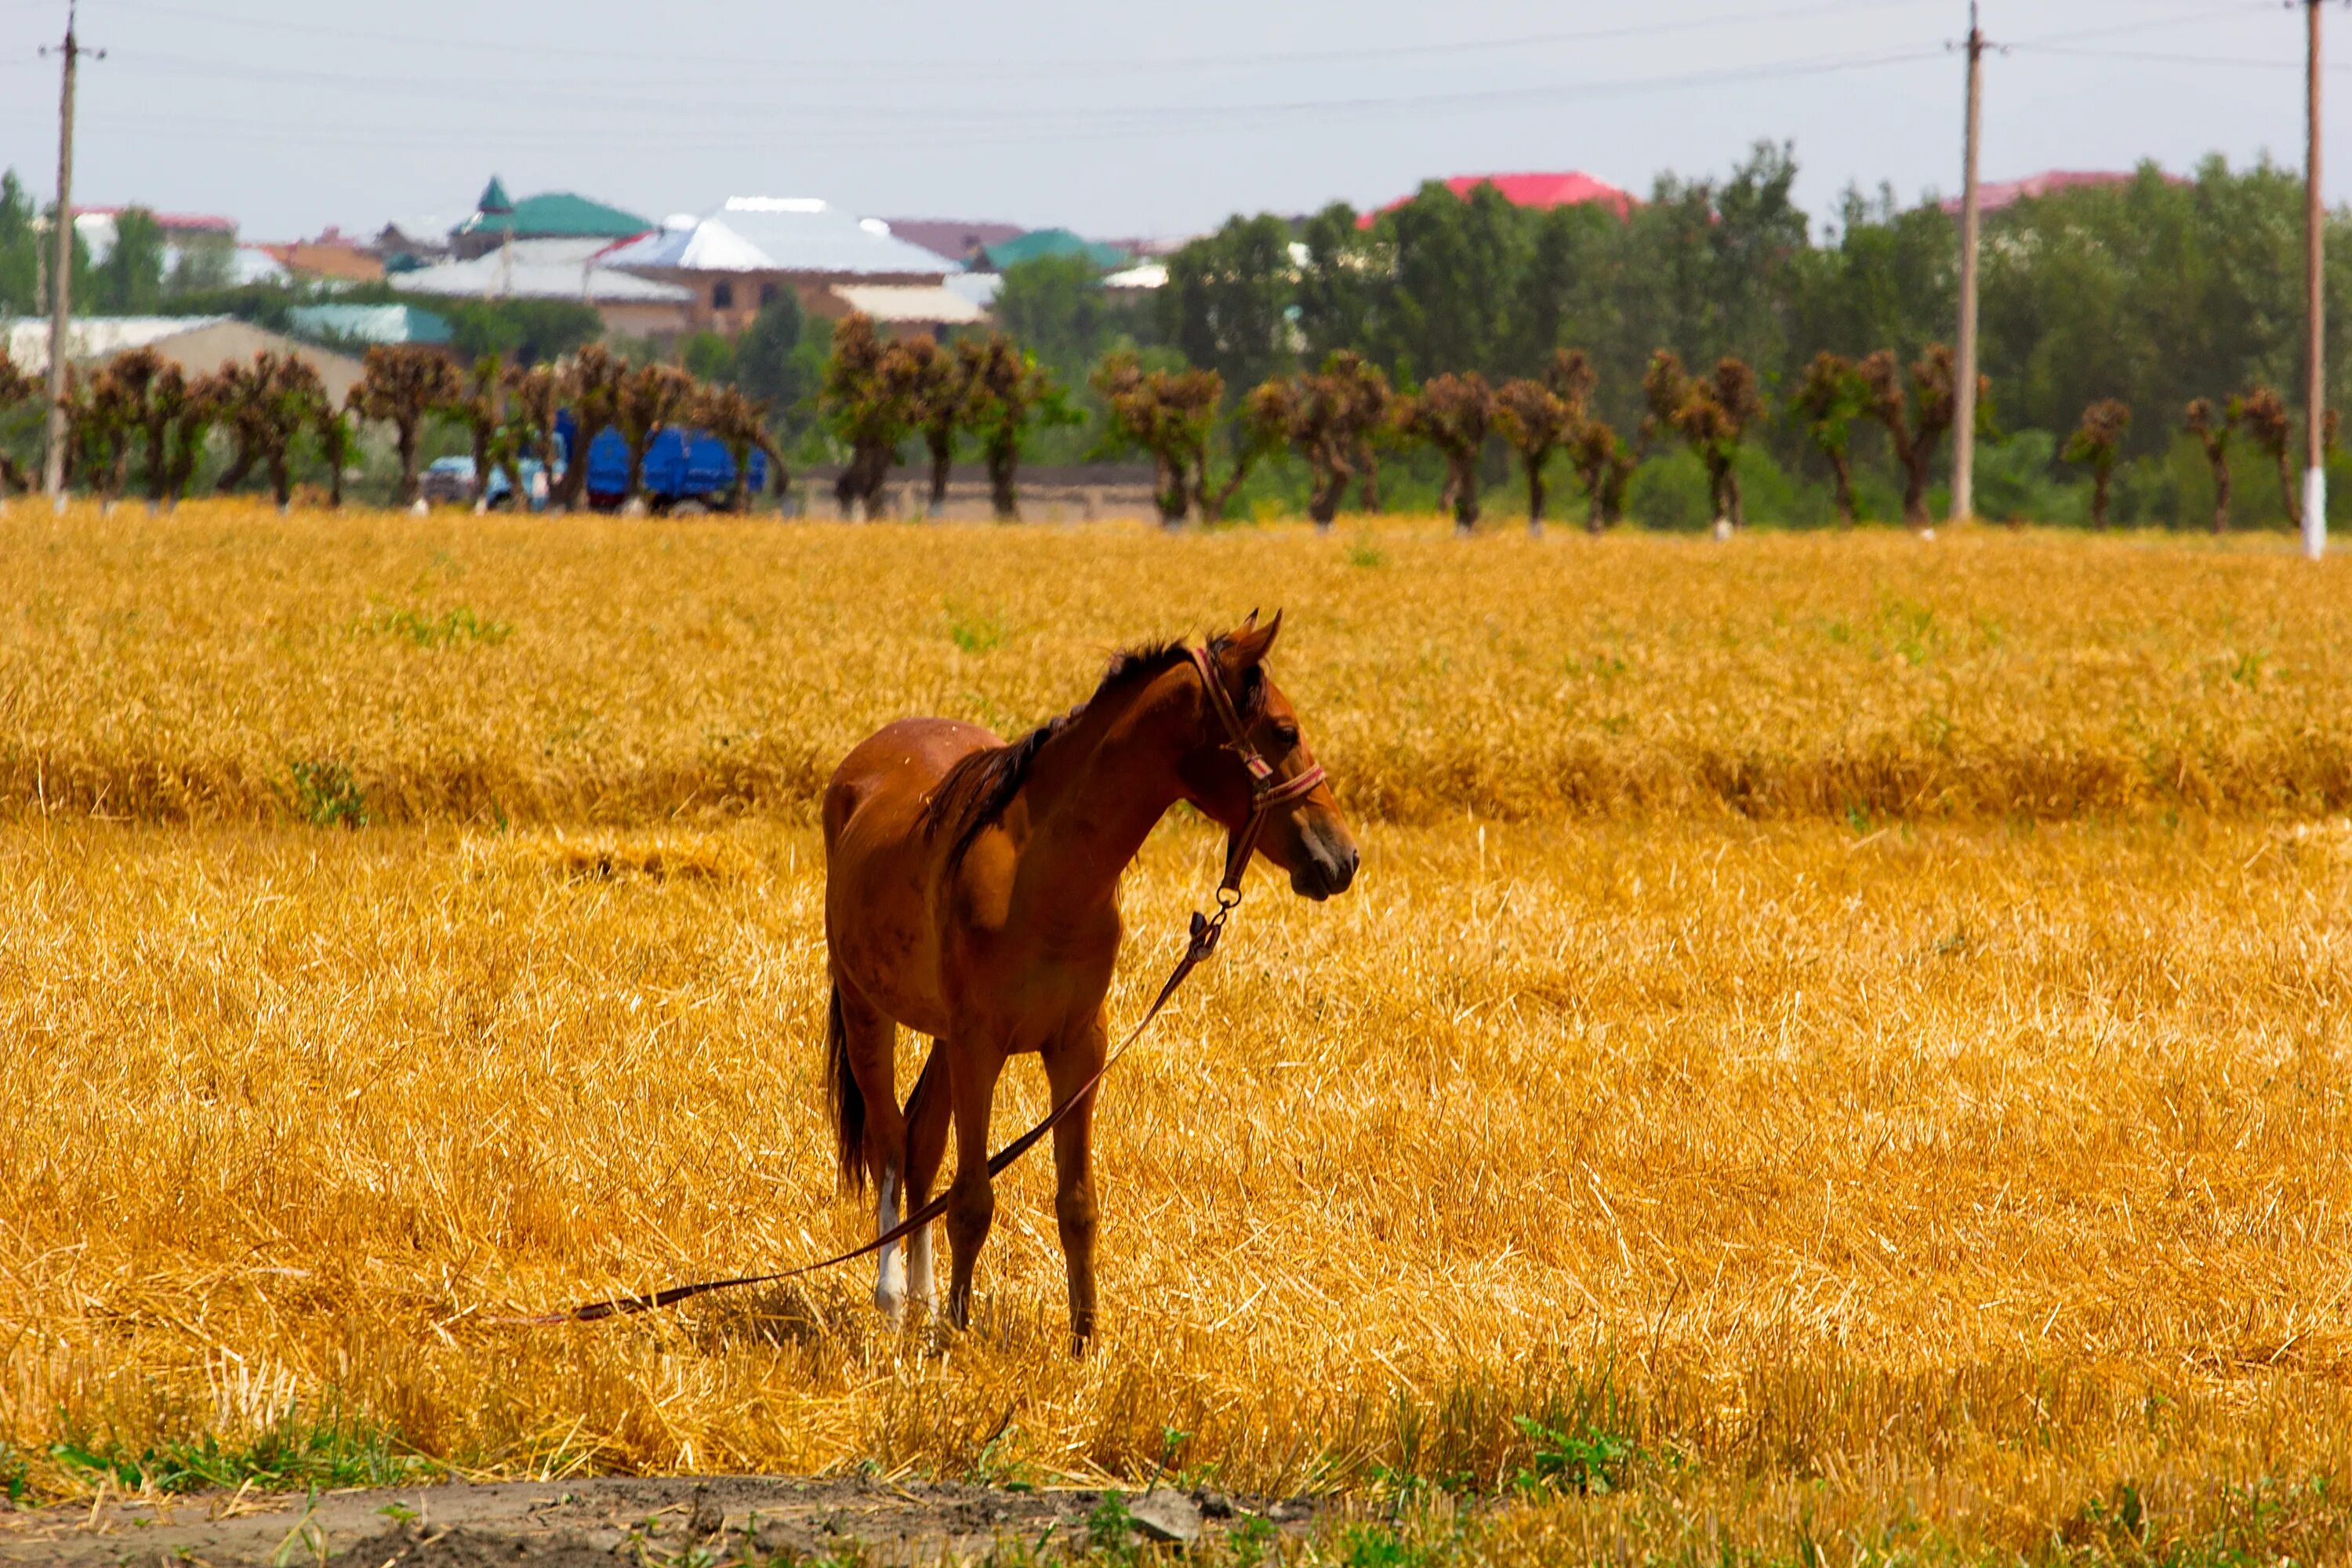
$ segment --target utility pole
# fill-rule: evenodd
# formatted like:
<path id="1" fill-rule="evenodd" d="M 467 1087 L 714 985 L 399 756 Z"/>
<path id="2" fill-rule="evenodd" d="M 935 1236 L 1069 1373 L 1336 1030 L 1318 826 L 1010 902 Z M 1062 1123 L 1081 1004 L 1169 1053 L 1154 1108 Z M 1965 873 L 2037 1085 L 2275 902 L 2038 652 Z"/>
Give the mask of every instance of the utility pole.
<path id="1" fill-rule="evenodd" d="M 1973 463 L 1977 418 L 1979 346 L 1979 159 L 1982 103 L 1981 62 L 1986 42 L 1979 25 L 1976 0 L 1971 0 L 1968 39 L 1963 195 L 1961 216 L 1959 297 L 1953 472 L 1950 521 L 1956 524 L 1973 519 Z"/>
<path id="2" fill-rule="evenodd" d="M 2306 398 L 2307 465 L 2303 486 L 2303 543 L 2307 559 L 2316 562 L 2324 555 L 2326 539 L 2325 448 L 2326 438 L 2324 226 L 2325 213 L 2322 183 L 2322 0 L 2305 0 L 2307 26 L 2306 284 L 2307 288 Z"/>
<path id="3" fill-rule="evenodd" d="M 55 510 L 61 513 L 65 507 L 64 467 L 67 435 L 68 343 L 70 317 L 70 276 L 74 235 L 71 185 L 76 80 L 79 50 L 77 31 L 77 5 L 69 0 L 68 23 L 62 44 L 62 80 L 59 117 L 59 148 L 57 208 L 53 225 L 53 256 L 49 290 L 51 322 L 48 350 L 48 403 L 43 483 Z"/>

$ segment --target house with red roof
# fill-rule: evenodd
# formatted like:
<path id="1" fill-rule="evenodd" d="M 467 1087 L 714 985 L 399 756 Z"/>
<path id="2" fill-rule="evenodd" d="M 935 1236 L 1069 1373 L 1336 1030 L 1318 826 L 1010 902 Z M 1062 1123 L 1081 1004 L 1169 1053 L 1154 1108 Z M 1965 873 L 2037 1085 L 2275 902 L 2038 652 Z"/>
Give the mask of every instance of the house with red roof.
<path id="1" fill-rule="evenodd" d="M 2051 170 L 2016 180 L 1981 184 L 1979 189 L 1979 212 L 1986 214 L 1997 213 L 2023 200 L 2037 198 L 2073 189 L 2116 186 L 2130 184 L 2138 177 L 2137 172 Z M 1941 209 L 1949 216 L 1959 216 L 1963 203 L 1956 197 L 1941 202 Z M 2167 174 L 2162 176 L 2170 184 L 2190 184 L 2184 176 Z"/>
<path id="2" fill-rule="evenodd" d="M 1627 216 L 1636 199 L 1628 192 L 1578 170 L 1549 173 L 1516 173 L 1454 175 L 1443 183 L 1457 195 L 1465 197 L 1480 184 L 1492 184 L 1513 205 L 1537 209 L 1597 204 L 1606 206 L 1622 219 Z M 1381 213 L 1391 211 L 1413 199 L 1410 194 L 1359 218 L 1360 226 L 1369 227 Z"/>

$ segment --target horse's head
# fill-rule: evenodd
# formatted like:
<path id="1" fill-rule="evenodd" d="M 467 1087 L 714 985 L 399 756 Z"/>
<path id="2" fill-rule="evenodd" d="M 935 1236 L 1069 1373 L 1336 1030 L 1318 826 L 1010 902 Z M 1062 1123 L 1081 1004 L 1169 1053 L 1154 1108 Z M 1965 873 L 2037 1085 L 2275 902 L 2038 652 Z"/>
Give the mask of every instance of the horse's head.
<path id="1" fill-rule="evenodd" d="M 1294 891 L 1319 900 L 1348 889 L 1360 860 L 1355 839 L 1305 741 L 1296 711 L 1264 665 L 1279 631 L 1280 614 L 1261 626 L 1255 613 L 1239 629 L 1210 640 L 1205 649 L 1198 742 L 1179 765 L 1186 799 L 1232 833 L 1244 834 L 1255 815 L 1263 817 L 1254 848 L 1289 874 Z M 1253 759 L 1264 763 L 1264 772 L 1253 771 Z"/>

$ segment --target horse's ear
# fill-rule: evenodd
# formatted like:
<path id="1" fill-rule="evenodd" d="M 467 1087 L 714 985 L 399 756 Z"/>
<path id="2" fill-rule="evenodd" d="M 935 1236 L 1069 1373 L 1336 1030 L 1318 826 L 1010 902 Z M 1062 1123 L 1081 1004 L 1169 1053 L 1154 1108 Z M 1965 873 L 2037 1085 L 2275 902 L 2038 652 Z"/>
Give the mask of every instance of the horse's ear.
<path id="1" fill-rule="evenodd" d="M 1278 610 L 1271 620 L 1260 626 L 1255 611 L 1234 632 L 1222 640 L 1234 664 L 1244 668 L 1261 662 L 1266 658 L 1278 634 L 1283 614 Z"/>

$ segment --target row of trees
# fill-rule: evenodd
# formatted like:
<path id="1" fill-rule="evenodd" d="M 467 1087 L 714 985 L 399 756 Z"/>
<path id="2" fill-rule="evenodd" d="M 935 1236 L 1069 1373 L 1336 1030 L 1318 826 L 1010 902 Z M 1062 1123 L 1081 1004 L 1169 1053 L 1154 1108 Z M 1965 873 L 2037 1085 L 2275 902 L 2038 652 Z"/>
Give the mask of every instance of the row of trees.
<path id="1" fill-rule="evenodd" d="M 436 350 L 406 345 L 371 348 L 360 380 L 338 406 L 309 363 L 296 354 L 268 352 L 194 377 L 148 347 L 116 354 L 89 374 L 72 372 L 65 402 L 67 478 L 109 504 L 125 492 L 136 470 L 152 505 L 168 509 L 186 493 L 215 429 L 226 435 L 231 453 L 215 485 L 219 493 L 235 492 L 260 469 L 281 510 L 290 503 L 297 451 L 314 454 L 328 476 L 328 505 L 341 507 L 343 478 L 359 453 L 357 420 L 386 426 L 398 466 L 398 500 L 404 505 L 417 500 L 422 437 L 430 419 L 450 419 L 470 437 L 478 498 L 487 495 L 490 475 L 503 471 L 518 498 L 526 493 L 524 458 L 537 462 L 551 485 L 550 504 L 559 510 L 578 507 L 587 493 L 588 462 L 561 463 L 557 417 L 568 409 L 575 427 L 573 452 L 583 455 L 606 429 L 618 433 L 628 458 L 622 505 L 640 500 L 645 457 L 656 435 L 671 426 L 705 431 L 724 444 L 735 464 L 733 507 L 745 504 L 752 452 L 765 454 L 779 494 L 788 481 L 782 454 L 771 434 L 768 406 L 732 386 L 702 383 L 678 367 L 655 363 L 635 365 L 592 343 L 560 363 L 506 368 L 495 354 L 477 359 L 466 372 Z M 0 355 L 0 411 L 40 397 L 43 388 Z M 11 464 L 0 472 L 0 496 L 26 483 Z"/>

